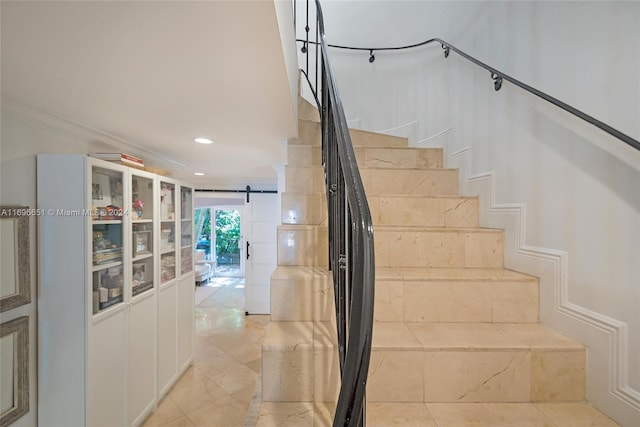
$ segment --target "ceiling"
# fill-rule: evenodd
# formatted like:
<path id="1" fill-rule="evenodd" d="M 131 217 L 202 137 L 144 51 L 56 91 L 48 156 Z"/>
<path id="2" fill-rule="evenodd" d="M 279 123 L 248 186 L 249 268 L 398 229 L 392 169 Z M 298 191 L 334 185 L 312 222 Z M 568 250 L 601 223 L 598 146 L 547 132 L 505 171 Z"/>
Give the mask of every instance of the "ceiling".
<path id="1" fill-rule="evenodd" d="M 262 188 L 276 186 L 276 173 L 271 164 L 285 161 L 283 143 L 297 134 L 296 123 L 273 1 L 127 1 L 117 2 L 1 1 L 2 67 L 2 112 L 42 122 L 90 142 L 92 151 L 122 151 L 139 156 L 149 165 L 171 170 L 172 176 L 205 188 L 252 185 Z M 215 144 L 203 145 L 192 142 L 197 136 L 214 139 Z M 194 172 L 204 172 L 204 177 L 194 176 Z"/>

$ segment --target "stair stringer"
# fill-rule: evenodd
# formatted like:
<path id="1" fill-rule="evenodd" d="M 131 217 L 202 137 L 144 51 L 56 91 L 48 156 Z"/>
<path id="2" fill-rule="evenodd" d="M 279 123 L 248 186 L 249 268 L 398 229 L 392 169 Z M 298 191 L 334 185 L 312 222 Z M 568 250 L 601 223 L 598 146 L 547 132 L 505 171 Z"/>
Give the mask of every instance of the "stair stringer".
<path id="1" fill-rule="evenodd" d="M 447 168 L 458 168 L 460 194 L 479 195 L 479 220 L 482 227 L 504 229 L 504 255 L 505 267 L 534 276 L 539 277 L 540 295 L 540 322 L 585 345 L 587 349 L 587 399 L 622 425 L 636 425 L 640 416 L 640 392 L 629 385 L 627 379 L 629 360 L 628 347 L 629 343 L 628 324 L 594 311 L 570 301 L 568 286 L 569 282 L 568 263 L 569 255 L 566 251 L 526 245 L 526 225 L 527 203 L 495 203 L 496 175 L 494 171 L 471 175 L 470 170 L 472 147 L 468 146 L 449 154 L 447 139 L 443 142 Z M 604 371 L 601 366 L 609 366 Z"/>

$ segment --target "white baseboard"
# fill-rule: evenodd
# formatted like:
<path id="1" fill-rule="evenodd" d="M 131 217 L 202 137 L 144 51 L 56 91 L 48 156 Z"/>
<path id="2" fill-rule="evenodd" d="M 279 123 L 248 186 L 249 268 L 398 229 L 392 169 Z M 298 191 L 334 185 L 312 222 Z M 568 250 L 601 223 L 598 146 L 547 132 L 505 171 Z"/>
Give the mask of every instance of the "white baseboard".
<path id="1" fill-rule="evenodd" d="M 527 207 L 525 203 L 496 203 L 495 192 L 496 177 L 494 172 L 470 175 L 472 148 L 466 147 L 447 156 L 447 167 L 459 169 L 459 186 L 461 194 L 479 196 L 480 224 L 485 227 L 505 229 L 505 267 L 540 277 L 540 315 L 542 323 L 587 346 L 587 397 L 589 401 L 623 426 L 637 426 L 640 419 L 640 392 L 628 385 L 629 349 L 628 324 L 571 302 L 569 292 L 568 262 L 569 254 L 564 251 L 527 245 L 526 240 Z M 449 152 L 445 144 L 445 153 Z"/>

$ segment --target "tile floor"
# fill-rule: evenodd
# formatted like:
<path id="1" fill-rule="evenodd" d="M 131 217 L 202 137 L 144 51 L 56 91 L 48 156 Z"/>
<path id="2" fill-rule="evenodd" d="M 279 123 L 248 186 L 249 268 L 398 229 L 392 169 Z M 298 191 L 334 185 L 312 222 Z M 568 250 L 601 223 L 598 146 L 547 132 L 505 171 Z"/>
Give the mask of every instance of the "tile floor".
<path id="1" fill-rule="evenodd" d="M 245 316 L 244 305 L 244 278 L 216 277 L 206 284 L 196 288 L 196 347 L 194 364 L 189 368 L 146 421 L 143 427 L 170 426 L 180 427 L 203 426 L 254 426 L 260 409 L 260 390 L 261 344 L 270 316 L 258 315 Z"/>

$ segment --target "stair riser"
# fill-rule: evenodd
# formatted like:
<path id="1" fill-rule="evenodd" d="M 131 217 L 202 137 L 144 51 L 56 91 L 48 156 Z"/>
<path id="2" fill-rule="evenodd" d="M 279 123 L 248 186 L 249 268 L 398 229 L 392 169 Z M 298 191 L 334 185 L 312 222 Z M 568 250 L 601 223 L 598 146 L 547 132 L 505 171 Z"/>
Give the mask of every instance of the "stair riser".
<path id="1" fill-rule="evenodd" d="M 315 349 L 317 350 L 289 351 L 262 351 L 262 401 L 267 402 L 335 402 L 339 393 L 339 375 L 340 369 L 336 349 L 328 350 Z"/>
<path id="2" fill-rule="evenodd" d="M 439 198 L 415 197 L 368 196 L 368 201 L 374 224 L 378 226 L 412 226 L 435 227 L 479 227 L 478 198 L 453 197 Z"/>
<path id="3" fill-rule="evenodd" d="M 374 230 L 375 240 L 375 262 L 377 267 L 474 267 L 503 268 L 503 230 L 479 231 L 473 231 L 469 229 L 465 231 L 398 231 Z"/>
<path id="4" fill-rule="evenodd" d="M 367 196 L 392 195 L 433 196 L 453 196 L 458 195 L 458 177 L 457 170 L 446 169 L 410 170 L 399 169 L 395 170 L 389 169 L 361 169 L 360 173 Z"/>
<path id="5" fill-rule="evenodd" d="M 325 322 L 272 322 L 268 328 L 262 346 L 262 400 L 266 402 L 290 401 L 289 402 L 335 401 L 339 390 L 339 377 L 340 369 L 337 356 L 335 323 Z"/>
<path id="6" fill-rule="evenodd" d="M 321 321 L 328 322 L 334 319 L 335 308 L 333 294 L 332 281 L 328 275 L 317 275 L 306 277 L 271 278 L 271 321 Z"/>
<path id="7" fill-rule="evenodd" d="M 278 265 L 287 266 L 313 266 L 328 267 L 328 253 L 327 228 L 322 226 L 312 227 L 299 226 L 299 228 L 295 228 L 296 226 L 278 227 Z"/>
<path id="8" fill-rule="evenodd" d="M 325 194 L 325 183 L 324 172 L 321 166 L 303 167 L 293 167 L 287 166 L 285 169 L 285 192 L 293 194 Z"/>
<path id="9" fill-rule="evenodd" d="M 396 195 L 427 196 L 454 196 L 458 194 L 458 178 L 456 170 L 444 169 L 409 170 L 361 169 L 360 173 L 367 197 L 385 195 L 389 196 Z M 286 166 L 285 171 L 285 192 L 289 193 L 310 194 L 325 193 L 325 183 L 324 172 L 321 166 L 303 167 L 296 167 Z"/>
<path id="10" fill-rule="evenodd" d="M 407 169 L 434 169 L 443 167 L 443 149 L 429 148 L 373 148 L 357 147 L 354 149 L 359 167 L 364 168 Z M 322 165 L 322 158 L 321 147 L 316 145 L 289 145 L 287 149 L 288 156 L 287 163 L 290 166 L 317 166 Z"/>
<path id="11" fill-rule="evenodd" d="M 443 154 L 442 149 L 396 148 L 354 148 L 357 161 L 360 168 L 411 169 L 434 169 L 443 167 Z"/>
<path id="12" fill-rule="evenodd" d="M 513 402 L 578 402 L 585 400 L 585 351 L 441 351 L 433 352 L 411 351 L 373 351 L 367 383 L 367 400 L 371 402 L 422 402 L 426 403 Z M 335 401 L 339 388 L 339 366 L 335 350 L 316 349 L 297 351 L 263 351 L 262 371 L 263 375 L 263 400 L 268 402 Z"/>
<path id="13" fill-rule="evenodd" d="M 325 194 L 318 193 L 309 195 L 292 193 L 282 193 L 282 208 L 281 210 L 282 216 L 281 220 L 283 224 L 320 225 L 327 225 L 327 207 Z"/>
<path id="14" fill-rule="evenodd" d="M 310 103 L 300 98 L 298 100 L 298 115 L 299 119 L 318 122 L 320 121 L 319 113 L 317 107 L 311 103 Z"/>
<path id="15" fill-rule="evenodd" d="M 539 298 L 537 282 L 475 282 L 393 281 L 376 281 L 374 320 L 384 322 L 455 322 L 532 323 L 538 321 L 538 304 Z"/>
<path id="16" fill-rule="evenodd" d="M 451 227 L 456 228 L 471 228 L 478 227 L 478 199 L 457 197 L 433 198 L 378 196 L 369 196 L 368 201 L 374 225 L 379 226 Z M 326 195 L 322 193 L 311 194 L 289 193 L 282 193 L 282 224 L 300 224 L 315 225 L 326 224 L 327 216 Z"/>
<path id="17" fill-rule="evenodd" d="M 561 351 L 555 352 L 533 351 L 442 351 L 432 352 L 410 351 L 374 351 L 372 353 L 367 388 L 367 400 L 374 402 L 510 402 L 581 401 L 585 399 L 585 351 Z"/>
<path id="18" fill-rule="evenodd" d="M 322 155 L 320 146 L 302 145 L 288 145 L 287 150 L 287 166 L 296 166 L 300 167 L 305 166 L 322 166 Z"/>
<path id="19" fill-rule="evenodd" d="M 406 138 L 398 137 L 351 129 L 350 132 L 352 143 L 354 147 L 401 148 L 409 146 Z M 299 145 L 321 145 L 321 127 L 320 123 L 306 120 L 298 120 L 298 130 L 299 136 L 298 140 L 292 143 Z"/>

